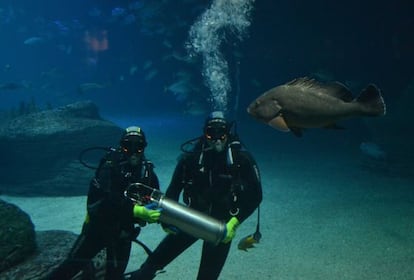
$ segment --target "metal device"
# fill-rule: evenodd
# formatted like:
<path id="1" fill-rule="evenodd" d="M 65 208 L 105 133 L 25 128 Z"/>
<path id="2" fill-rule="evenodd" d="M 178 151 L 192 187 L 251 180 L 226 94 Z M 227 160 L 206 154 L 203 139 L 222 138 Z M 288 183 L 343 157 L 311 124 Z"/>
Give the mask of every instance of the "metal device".
<path id="1" fill-rule="evenodd" d="M 159 221 L 166 224 L 171 225 L 188 234 L 214 244 L 217 244 L 223 240 L 226 235 L 226 227 L 225 223 L 203 213 L 197 210 L 191 208 L 167 197 L 160 191 L 141 183 L 132 183 L 124 193 L 124 195 L 139 205 L 146 205 L 150 203 L 156 203 L 157 207 L 162 209 Z"/>

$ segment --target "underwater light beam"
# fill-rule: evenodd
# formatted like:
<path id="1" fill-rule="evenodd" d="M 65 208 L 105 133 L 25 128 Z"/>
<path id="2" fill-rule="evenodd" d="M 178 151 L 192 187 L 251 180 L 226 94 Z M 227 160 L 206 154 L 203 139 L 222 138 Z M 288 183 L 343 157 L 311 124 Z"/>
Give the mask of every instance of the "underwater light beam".
<path id="1" fill-rule="evenodd" d="M 218 110 L 227 111 L 228 99 L 228 94 L 231 90 L 231 85 L 229 77 L 229 70 L 228 63 L 220 48 L 221 44 L 226 37 L 226 34 L 233 34 L 240 42 L 245 38 L 247 28 L 250 26 L 250 17 L 253 6 L 255 0 L 213 0 L 211 5 L 199 18 L 191 27 L 189 31 L 189 39 L 185 44 L 190 56 L 202 55 L 203 61 L 203 65 L 202 74 L 206 85 L 209 89 L 211 93 L 211 101 L 214 110 Z"/>

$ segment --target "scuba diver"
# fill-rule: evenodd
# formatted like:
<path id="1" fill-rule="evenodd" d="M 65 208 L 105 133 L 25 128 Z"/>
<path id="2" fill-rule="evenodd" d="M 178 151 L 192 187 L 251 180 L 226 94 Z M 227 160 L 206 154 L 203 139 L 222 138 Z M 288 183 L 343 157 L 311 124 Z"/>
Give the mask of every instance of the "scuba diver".
<path id="1" fill-rule="evenodd" d="M 211 113 L 205 122 L 202 136 L 188 141 L 182 145 L 183 152 L 177 164 L 170 184 L 165 194 L 168 198 L 178 201 L 181 193 L 185 204 L 225 223 L 226 228 L 224 237 L 217 245 L 204 240 L 197 279 L 217 279 L 224 265 L 230 249 L 232 240 L 239 225 L 252 214 L 259 205 L 262 199 L 262 191 L 259 172 L 255 161 L 249 152 L 243 148 L 236 133 L 232 133 L 232 123 L 227 122 L 222 111 L 216 111 Z M 197 238 L 166 224 L 162 224 L 165 231 L 169 233 L 148 257 L 139 270 L 132 273 L 130 279 L 137 280 L 143 280 L 152 279 L 156 276 L 156 272 L 162 269 L 198 240 Z"/>
<path id="2" fill-rule="evenodd" d="M 91 260 L 101 249 L 106 249 L 106 268 L 105 279 L 111 280 L 122 279 L 129 259 L 132 241 L 138 236 L 140 229 L 148 223 L 157 223 L 161 210 L 148 208 L 144 205 L 135 204 L 124 196 L 124 192 L 128 186 L 138 182 L 159 190 L 159 183 L 158 178 L 153 169 L 153 164 L 144 156 L 144 151 L 147 144 L 145 135 L 141 128 L 136 126 L 131 126 L 126 129 L 120 140 L 120 146 L 116 149 L 111 149 L 101 160 L 94 177 L 90 183 L 87 201 L 87 213 L 81 233 L 70 252 L 67 259 L 53 272 L 48 279 L 70 279 L 78 273 L 83 270 L 83 279 L 94 279 L 94 272 Z M 135 228 L 135 224 L 140 225 Z"/>

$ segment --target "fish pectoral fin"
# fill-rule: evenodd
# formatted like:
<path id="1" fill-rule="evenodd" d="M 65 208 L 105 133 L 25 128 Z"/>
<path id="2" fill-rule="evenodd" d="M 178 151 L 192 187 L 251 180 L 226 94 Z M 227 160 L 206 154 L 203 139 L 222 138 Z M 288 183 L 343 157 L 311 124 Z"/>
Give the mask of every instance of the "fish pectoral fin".
<path id="1" fill-rule="evenodd" d="M 341 130 L 345 129 L 344 127 L 340 126 L 335 123 L 332 124 L 330 124 L 323 127 L 326 129 L 332 129 Z"/>
<path id="2" fill-rule="evenodd" d="M 297 127 L 292 127 L 290 128 L 293 134 L 298 137 L 302 137 L 303 133 L 302 134 L 302 129 Z"/>
<path id="3" fill-rule="evenodd" d="M 282 115 L 280 115 L 272 119 L 268 122 L 268 126 L 269 125 L 274 128 L 281 131 L 286 132 L 290 131 L 290 129 L 285 121 L 285 120 Z"/>

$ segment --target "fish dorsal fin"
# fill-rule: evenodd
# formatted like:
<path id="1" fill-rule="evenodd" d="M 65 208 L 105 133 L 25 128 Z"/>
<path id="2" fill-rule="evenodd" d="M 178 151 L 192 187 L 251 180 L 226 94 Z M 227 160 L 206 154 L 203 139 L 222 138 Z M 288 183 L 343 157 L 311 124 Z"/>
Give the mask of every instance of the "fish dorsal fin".
<path id="1" fill-rule="evenodd" d="M 294 86 L 310 87 L 311 86 L 316 82 L 316 83 L 318 82 L 314 79 L 307 77 L 299 77 L 301 78 L 297 78 L 287 83 L 287 85 Z"/>
<path id="2" fill-rule="evenodd" d="M 332 96 L 334 96 L 346 102 L 350 102 L 354 99 L 352 93 L 346 86 L 339 82 L 333 82 L 326 85 L 327 91 L 326 93 Z"/>
<path id="3" fill-rule="evenodd" d="M 351 102 L 353 99 L 352 93 L 346 86 L 339 82 L 322 83 L 311 78 L 307 77 L 303 77 L 292 80 L 286 84 L 290 86 L 294 86 L 316 90 L 323 93 L 340 99 L 346 102 Z"/>

